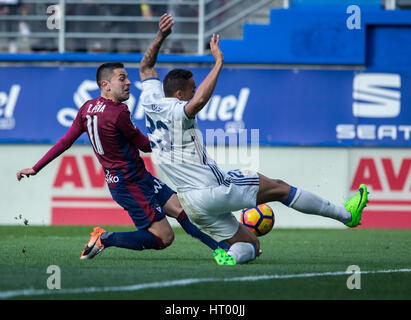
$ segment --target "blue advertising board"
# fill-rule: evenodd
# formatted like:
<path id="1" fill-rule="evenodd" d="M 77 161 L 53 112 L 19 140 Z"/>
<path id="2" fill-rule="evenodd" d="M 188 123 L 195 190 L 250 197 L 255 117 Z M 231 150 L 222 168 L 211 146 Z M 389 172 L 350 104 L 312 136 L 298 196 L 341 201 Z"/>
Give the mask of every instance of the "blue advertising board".
<path id="1" fill-rule="evenodd" d="M 411 72 L 370 70 L 362 71 L 352 70 L 295 69 L 245 68 L 225 67 L 222 71 L 215 90 L 207 106 L 197 115 L 200 129 L 205 137 L 207 130 L 223 130 L 228 134 L 246 133 L 248 144 L 252 138 L 252 130 L 258 133 L 259 145 L 318 146 L 374 146 L 411 147 Z M 100 95 L 95 79 L 96 67 L 56 66 L 12 66 L 0 68 L 0 143 L 41 143 L 54 144 L 67 130 L 83 102 Z M 141 89 L 138 67 L 126 67 L 132 84 L 130 98 L 127 103 L 137 126 L 146 133 L 145 115 L 139 104 Z M 210 71 L 209 67 L 191 67 L 197 87 Z M 161 67 L 157 69 L 162 80 L 170 69 Z M 77 142 L 88 144 L 88 137 L 84 134 Z"/>

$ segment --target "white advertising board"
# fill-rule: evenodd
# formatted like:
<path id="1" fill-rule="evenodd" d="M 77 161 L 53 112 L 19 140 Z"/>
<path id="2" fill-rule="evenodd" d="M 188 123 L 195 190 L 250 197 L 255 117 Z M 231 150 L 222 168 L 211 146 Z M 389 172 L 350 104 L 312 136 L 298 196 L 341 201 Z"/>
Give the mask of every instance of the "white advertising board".
<path id="1" fill-rule="evenodd" d="M 222 169 L 251 168 L 273 179 L 281 179 L 292 185 L 314 193 L 336 204 L 343 204 L 346 199 L 354 193 L 360 183 L 365 183 L 370 189 L 370 202 L 364 213 L 363 227 L 388 228 L 411 228 L 411 157 L 407 149 L 363 148 L 337 148 L 261 147 L 248 153 L 247 159 L 243 156 L 247 150 L 241 150 L 235 157 L 226 153 L 221 147 L 209 151 L 214 156 Z M 0 210 L 0 224 L 5 225 L 20 224 L 24 218 L 32 225 L 59 225 L 70 224 L 79 225 L 112 224 L 123 225 L 132 223 L 127 213 L 112 200 L 105 182 L 104 174 L 90 146 L 74 146 L 61 155 L 35 176 L 17 181 L 16 172 L 20 169 L 33 166 L 48 150 L 51 146 L 0 145 L 0 164 L 3 170 L 0 188 L 1 193 Z M 293 228 L 345 228 L 341 223 L 327 218 L 300 213 L 281 204 L 270 202 L 276 216 L 276 227 Z M 144 159 L 149 170 L 166 183 L 174 187 L 150 158 L 150 154 L 144 154 Z M 391 215 L 393 219 L 382 218 L 387 214 Z"/>

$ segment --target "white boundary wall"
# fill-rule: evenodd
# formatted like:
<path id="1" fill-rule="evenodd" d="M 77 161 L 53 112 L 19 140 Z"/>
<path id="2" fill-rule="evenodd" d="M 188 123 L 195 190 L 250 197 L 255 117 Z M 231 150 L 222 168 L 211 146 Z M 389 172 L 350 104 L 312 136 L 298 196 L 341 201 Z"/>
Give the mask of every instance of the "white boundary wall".
<path id="1" fill-rule="evenodd" d="M 254 156 L 252 163 L 230 163 L 226 160 L 219 165 L 226 170 L 247 167 L 255 169 L 268 177 L 282 179 L 290 184 L 307 190 L 317 194 L 336 204 L 343 204 L 345 199 L 354 193 L 349 189 L 358 175 L 368 183 L 372 199 L 383 199 L 382 204 L 391 202 L 390 206 L 378 208 L 392 210 L 394 204 L 403 216 L 408 212 L 405 224 L 411 220 L 411 157 L 408 150 L 404 149 L 351 148 L 259 147 L 259 157 Z M 52 208 L 61 207 L 68 208 L 80 205 L 72 200 L 64 202 L 55 199 L 65 197 L 79 198 L 86 197 L 91 201 L 81 203 L 80 207 L 89 207 L 98 212 L 98 208 L 119 208 L 116 204 L 108 201 L 93 201 L 93 199 L 110 197 L 107 187 L 97 176 L 97 172 L 101 169 L 90 146 L 74 146 L 47 166 L 37 175 L 18 182 L 15 173 L 20 169 L 33 166 L 49 149 L 48 145 L 35 146 L 21 145 L 0 145 L 0 164 L 3 171 L 0 182 L 0 224 L 4 225 L 21 224 L 20 215 L 32 225 L 52 225 Z M 270 203 L 276 215 L 276 227 L 345 228 L 342 224 L 333 220 L 315 216 L 302 214 L 277 203 Z M 171 183 L 155 165 L 156 176 L 173 187 Z M 127 217 L 127 212 L 118 211 L 119 216 Z M 60 174 L 69 179 L 57 181 Z M 224 152 L 224 148 L 216 148 L 217 152 Z M 216 152 L 216 161 L 220 159 Z M 63 158 L 66 164 L 63 169 Z"/>

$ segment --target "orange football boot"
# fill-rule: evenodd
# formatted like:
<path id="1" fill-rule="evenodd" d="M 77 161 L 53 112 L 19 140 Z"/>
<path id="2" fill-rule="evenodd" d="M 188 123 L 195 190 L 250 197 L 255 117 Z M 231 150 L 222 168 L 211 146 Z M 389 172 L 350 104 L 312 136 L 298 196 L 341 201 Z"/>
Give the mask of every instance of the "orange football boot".
<path id="1" fill-rule="evenodd" d="M 85 248 L 81 253 L 80 259 L 91 259 L 93 258 L 104 250 L 104 246 L 101 242 L 101 235 L 107 231 L 99 227 L 94 227 L 89 241 L 86 245 L 85 243 Z"/>

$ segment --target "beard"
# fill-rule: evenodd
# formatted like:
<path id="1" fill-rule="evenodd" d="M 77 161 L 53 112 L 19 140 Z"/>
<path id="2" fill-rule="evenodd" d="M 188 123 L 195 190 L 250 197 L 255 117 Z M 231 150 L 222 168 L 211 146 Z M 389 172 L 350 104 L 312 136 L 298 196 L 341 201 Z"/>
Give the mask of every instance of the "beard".
<path id="1" fill-rule="evenodd" d="M 121 102 L 123 102 L 129 99 L 130 95 L 129 91 L 128 93 L 124 93 L 120 96 L 119 96 L 118 100 Z"/>

